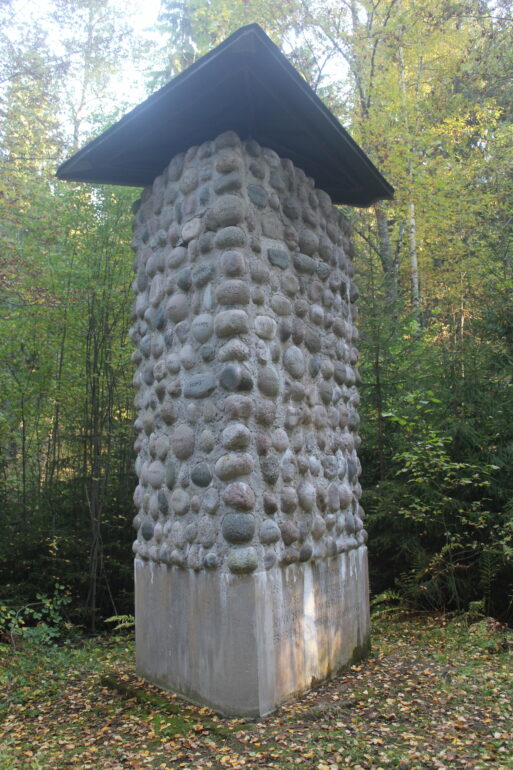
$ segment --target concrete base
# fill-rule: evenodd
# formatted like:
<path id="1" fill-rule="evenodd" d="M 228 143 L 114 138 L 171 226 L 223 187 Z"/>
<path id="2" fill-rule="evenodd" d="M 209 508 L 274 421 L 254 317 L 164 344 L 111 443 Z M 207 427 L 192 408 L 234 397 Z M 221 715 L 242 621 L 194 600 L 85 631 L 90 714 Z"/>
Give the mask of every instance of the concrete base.
<path id="1" fill-rule="evenodd" d="M 209 706 L 225 715 L 260 716 L 267 714 L 287 699 L 329 676 L 368 648 L 369 630 L 367 548 L 361 547 L 325 560 L 292 565 L 244 576 L 221 573 L 197 572 L 135 559 L 136 662 L 138 673 L 145 678 L 194 702 Z"/>

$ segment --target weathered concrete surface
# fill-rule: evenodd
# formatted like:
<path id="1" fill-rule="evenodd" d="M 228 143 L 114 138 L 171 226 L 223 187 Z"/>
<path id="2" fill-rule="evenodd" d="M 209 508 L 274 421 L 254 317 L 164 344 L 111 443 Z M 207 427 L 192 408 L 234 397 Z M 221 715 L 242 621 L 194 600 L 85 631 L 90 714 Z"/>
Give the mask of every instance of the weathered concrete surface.
<path id="1" fill-rule="evenodd" d="M 135 560 L 137 672 L 147 679 L 194 702 L 206 704 L 227 715 L 263 716 L 285 700 L 329 676 L 367 649 L 369 634 L 367 548 L 361 547 L 323 560 L 240 576 L 229 573 L 186 570 L 149 561 Z"/>

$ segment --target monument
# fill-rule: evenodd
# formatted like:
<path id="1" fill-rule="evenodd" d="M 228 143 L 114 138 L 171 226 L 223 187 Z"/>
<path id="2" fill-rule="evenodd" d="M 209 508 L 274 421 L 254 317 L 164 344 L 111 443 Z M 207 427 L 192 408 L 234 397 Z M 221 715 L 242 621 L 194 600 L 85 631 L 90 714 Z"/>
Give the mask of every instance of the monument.
<path id="1" fill-rule="evenodd" d="M 65 163 L 57 173 L 64 179 L 145 187 L 141 199 L 134 205 L 135 299 L 131 336 L 135 344 L 137 422 L 135 584 L 137 670 L 142 676 L 191 700 L 232 715 L 265 715 L 286 699 L 330 675 L 365 652 L 369 636 L 367 556 L 360 483 L 356 306 L 349 223 L 333 204 L 368 205 L 394 191 L 262 30 L 253 25 L 242 28 Z"/>

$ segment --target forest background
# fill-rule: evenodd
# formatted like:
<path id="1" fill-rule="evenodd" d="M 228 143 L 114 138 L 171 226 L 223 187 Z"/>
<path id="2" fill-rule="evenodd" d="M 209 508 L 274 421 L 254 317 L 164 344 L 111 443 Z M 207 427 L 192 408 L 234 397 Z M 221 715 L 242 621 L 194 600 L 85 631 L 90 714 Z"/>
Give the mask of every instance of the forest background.
<path id="1" fill-rule="evenodd" d="M 139 190 L 62 183 L 53 176 L 60 162 L 244 23 L 258 22 L 280 47 L 396 189 L 395 200 L 366 209 L 346 209 L 354 228 L 356 278 L 360 289 L 361 455 L 373 594 L 425 609 L 474 611 L 513 619 L 513 87 L 513 3 L 509 0 L 166 0 L 140 8 L 136 0 L 0 0 L 0 624 L 10 622 L 19 607 L 39 600 L 48 614 L 67 603 L 68 619 L 95 631 L 109 615 L 132 612 L 131 520 L 134 512 L 132 345 L 128 337 L 132 299 L 131 206 Z"/>

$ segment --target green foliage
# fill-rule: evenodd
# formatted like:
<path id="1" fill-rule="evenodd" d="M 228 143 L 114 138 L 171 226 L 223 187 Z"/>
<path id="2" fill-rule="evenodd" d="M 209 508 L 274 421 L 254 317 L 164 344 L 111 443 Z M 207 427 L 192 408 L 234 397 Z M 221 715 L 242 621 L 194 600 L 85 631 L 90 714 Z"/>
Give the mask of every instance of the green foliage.
<path id="1" fill-rule="evenodd" d="M 38 601 L 16 608 L 11 607 L 5 604 L 0 606 L 0 637 L 9 641 L 14 647 L 20 640 L 33 644 L 51 644 L 60 639 L 67 629 L 64 613 L 64 608 L 72 602 L 68 591 L 61 583 L 55 583 L 53 596 L 49 596 L 39 593 L 35 594 Z"/>

